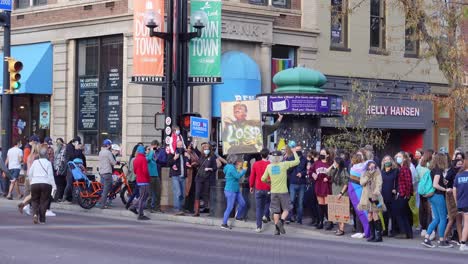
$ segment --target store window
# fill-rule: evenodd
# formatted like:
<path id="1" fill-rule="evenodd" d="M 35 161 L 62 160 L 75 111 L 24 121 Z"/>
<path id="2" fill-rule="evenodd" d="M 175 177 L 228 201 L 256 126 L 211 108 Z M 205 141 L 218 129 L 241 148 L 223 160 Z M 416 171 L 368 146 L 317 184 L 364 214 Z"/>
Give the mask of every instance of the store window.
<path id="1" fill-rule="evenodd" d="M 331 40 L 330 38 L 331 44 L 331 48 L 344 48 L 342 49 L 348 48 L 348 42 L 347 44 L 348 34 L 348 9 L 347 0 L 331 0 Z"/>
<path id="2" fill-rule="evenodd" d="M 107 138 L 119 145 L 122 141 L 122 81 L 123 59 L 123 37 L 120 35 L 105 37 L 79 40 L 77 50 L 78 63 L 77 96 L 77 134 L 82 137 L 84 144 L 86 154 L 98 154 L 100 147 L 100 142 Z"/>
<path id="3" fill-rule="evenodd" d="M 268 4 L 268 0 L 249 0 L 250 5 L 251 4 L 262 5 L 266 5 Z"/>
<path id="4" fill-rule="evenodd" d="M 40 95 L 22 94 L 13 96 L 12 101 L 12 142 L 14 142 L 21 139 L 25 145 L 29 136 L 35 135 L 39 136 L 42 141 L 46 136 L 50 136 L 50 125 L 51 121 L 50 116 L 51 112 L 50 99 L 50 95 Z"/>
<path id="5" fill-rule="evenodd" d="M 385 0 L 371 0 L 370 11 L 370 43 L 371 51 L 380 50 L 385 50 L 386 46 L 386 32 L 385 27 L 386 29 L 385 4 Z"/>

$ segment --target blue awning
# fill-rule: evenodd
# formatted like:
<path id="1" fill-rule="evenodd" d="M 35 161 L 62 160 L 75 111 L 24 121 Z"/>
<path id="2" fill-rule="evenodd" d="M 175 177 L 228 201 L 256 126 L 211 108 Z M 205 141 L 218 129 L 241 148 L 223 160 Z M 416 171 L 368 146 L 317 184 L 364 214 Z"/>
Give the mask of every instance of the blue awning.
<path id="1" fill-rule="evenodd" d="M 222 54 L 221 61 L 221 68 L 223 84 L 217 84 L 212 86 L 212 116 L 217 117 L 221 117 L 221 108 L 220 106 L 221 102 L 228 102 L 240 100 L 255 100 L 255 96 L 261 92 L 261 75 L 259 67 L 255 61 L 245 53 L 238 51 L 229 51 Z"/>
<path id="2" fill-rule="evenodd" d="M 41 43 L 24 45 L 12 46 L 11 49 L 11 57 L 15 58 L 23 63 L 23 68 L 21 72 L 21 80 L 20 78 L 21 87 L 17 93 L 22 94 L 46 94 L 51 95 L 53 90 L 52 88 L 53 78 L 53 56 L 52 45 L 48 42 L 46 43 Z M 0 86 L 3 87 L 3 63 L 0 63 Z M 3 59 L 3 53 L 0 53 L 0 58 Z M 6 89 L 1 89 L 1 93 Z"/>

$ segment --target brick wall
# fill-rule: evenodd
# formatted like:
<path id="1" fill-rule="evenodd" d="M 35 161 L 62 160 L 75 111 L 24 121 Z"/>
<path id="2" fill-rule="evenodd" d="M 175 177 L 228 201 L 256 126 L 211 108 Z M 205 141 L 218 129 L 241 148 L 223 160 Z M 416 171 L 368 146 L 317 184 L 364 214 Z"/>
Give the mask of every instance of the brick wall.
<path id="1" fill-rule="evenodd" d="M 94 18 L 123 14 L 128 13 L 128 0 L 117 0 L 113 2 L 115 6 L 108 6 L 107 8 L 105 3 L 99 4 L 94 4 L 90 10 L 85 10 L 85 6 L 66 8 L 55 10 L 39 12 L 21 15 L 12 14 L 12 27 L 14 28 L 19 27 L 34 26 L 47 24 Z"/>
<path id="2" fill-rule="evenodd" d="M 286 27 L 291 28 L 301 28 L 301 18 L 300 16 L 290 15 L 282 15 L 280 17 L 276 18 L 275 17 L 274 26 Z"/>

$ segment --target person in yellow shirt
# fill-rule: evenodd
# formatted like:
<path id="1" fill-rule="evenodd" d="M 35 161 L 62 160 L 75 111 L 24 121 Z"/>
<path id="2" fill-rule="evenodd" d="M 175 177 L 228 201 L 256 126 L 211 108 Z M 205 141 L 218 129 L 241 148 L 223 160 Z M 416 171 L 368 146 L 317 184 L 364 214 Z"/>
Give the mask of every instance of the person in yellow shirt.
<path id="1" fill-rule="evenodd" d="M 294 159 L 293 161 L 282 161 L 282 153 L 279 151 L 275 151 L 271 153 L 271 159 L 270 157 L 271 164 L 268 165 L 262 177 L 262 182 L 271 182 L 271 198 L 270 211 L 273 213 L 275 226 L 275 235 L 285 234 L 284 222 L 289 213 L 290 205 L 290 199 L 287 186 L 287 170 L 298 165 L 300 163 L 300 159 L 295 149 L 293 149 Z"/>

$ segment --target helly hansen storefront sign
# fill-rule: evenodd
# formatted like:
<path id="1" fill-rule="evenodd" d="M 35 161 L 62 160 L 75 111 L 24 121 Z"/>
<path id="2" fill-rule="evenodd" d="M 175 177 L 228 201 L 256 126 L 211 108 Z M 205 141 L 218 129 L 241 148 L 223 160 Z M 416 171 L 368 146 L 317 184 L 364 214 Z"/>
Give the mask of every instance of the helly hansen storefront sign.
<path id="1" fill-rule="evenodd" d="M 395 116 L 417 117 L 421 116 L 421 108 L 419 107 L 401 106 L 394 106 L 374 105 L 370 105 L 367 110 L 367 114 L 370 115 L 374 115 Z"/>

